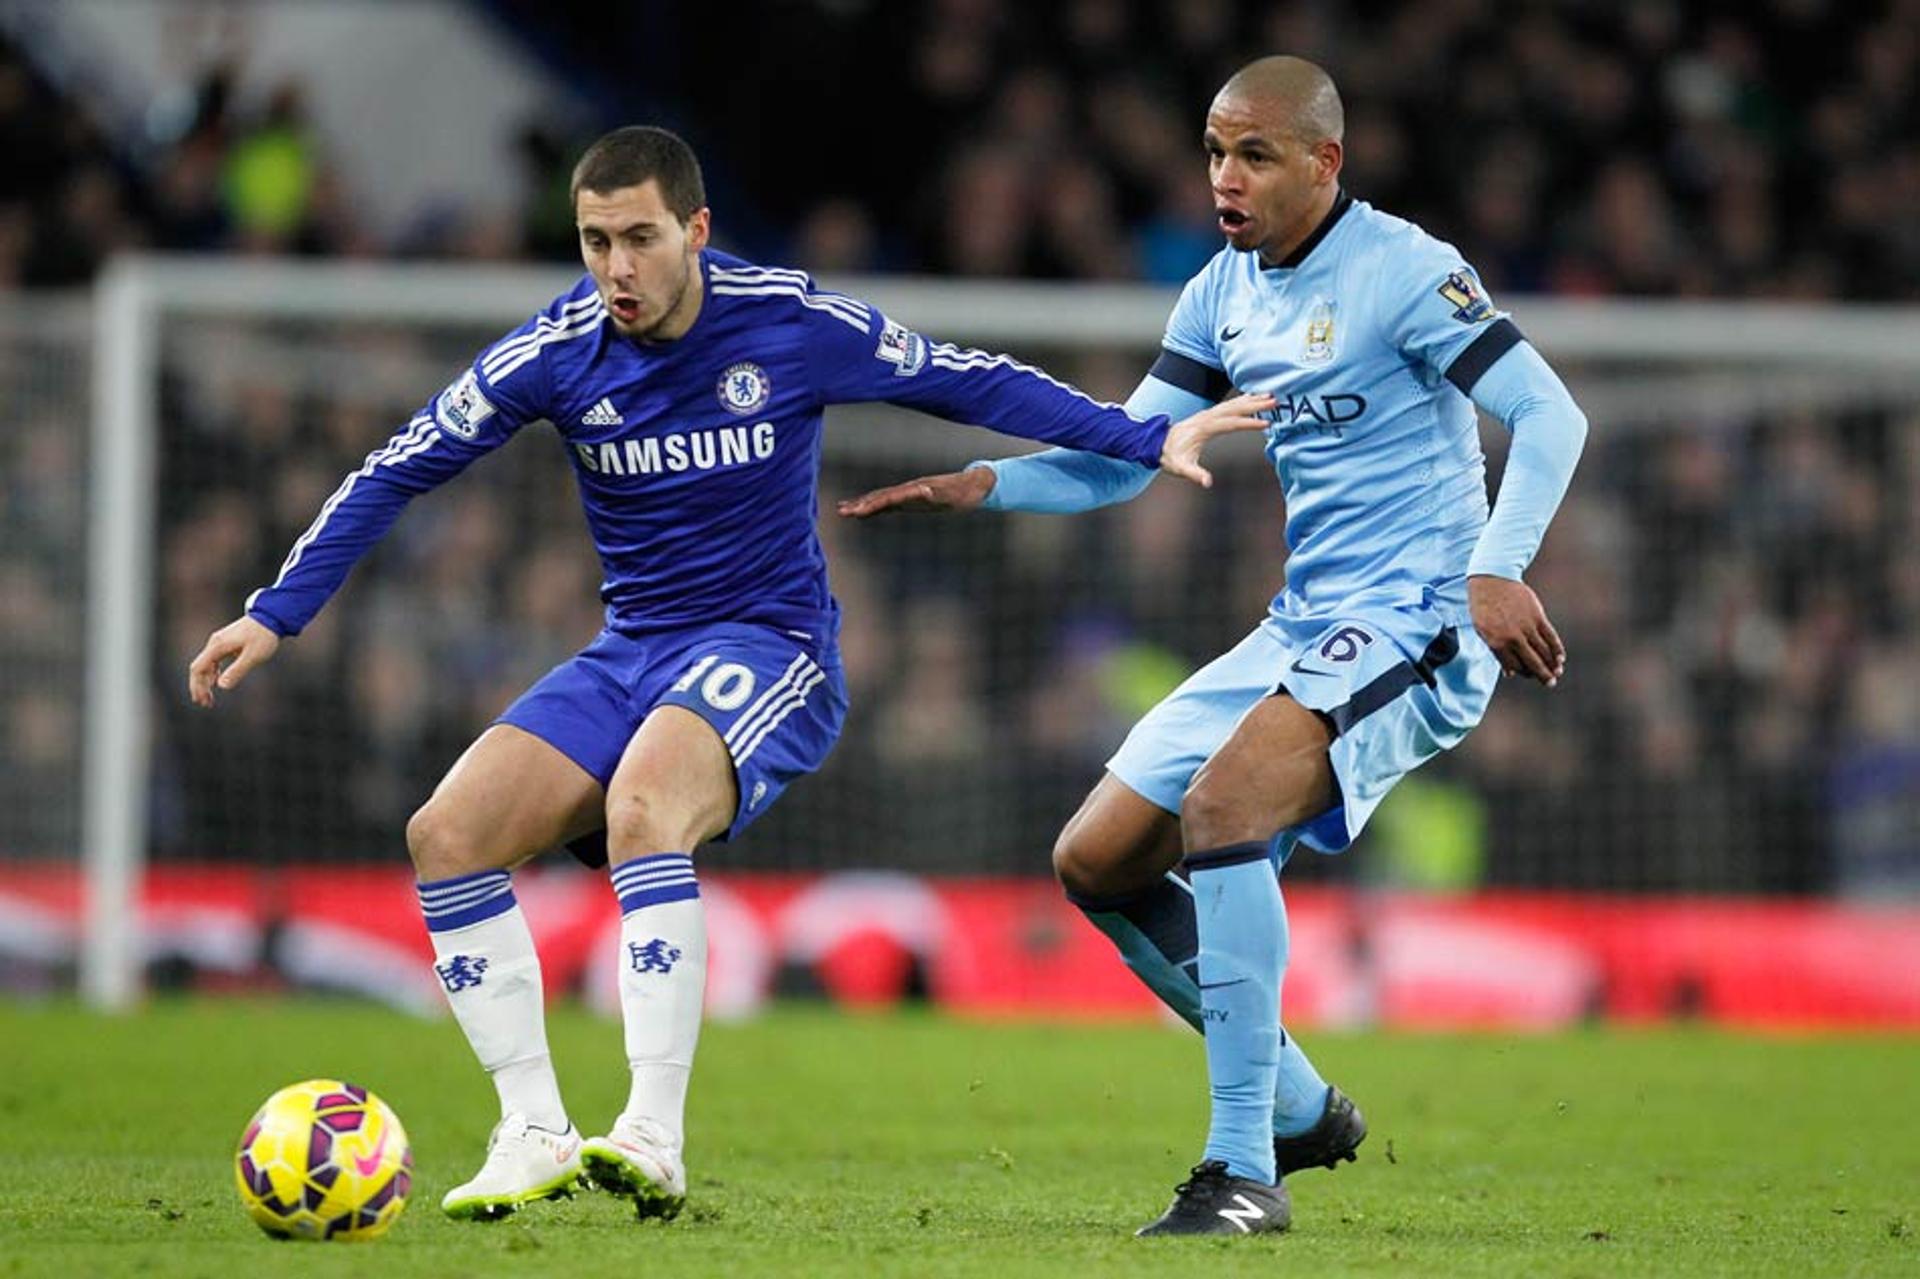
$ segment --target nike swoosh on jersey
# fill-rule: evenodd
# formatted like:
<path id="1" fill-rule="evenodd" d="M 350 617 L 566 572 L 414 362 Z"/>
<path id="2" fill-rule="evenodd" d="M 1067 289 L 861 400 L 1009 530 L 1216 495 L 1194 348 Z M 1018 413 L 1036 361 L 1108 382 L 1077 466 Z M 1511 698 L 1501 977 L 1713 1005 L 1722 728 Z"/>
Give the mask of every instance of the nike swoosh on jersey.
<path id="1" fill-rule="evenodd" d="M 1238 337 L 1244 330 L 1244 326 L 1235 328 L 1233 327 L 1223 327 L 1220 334 L 1220 340 L 1225 341 L 1230 341 Z"/>

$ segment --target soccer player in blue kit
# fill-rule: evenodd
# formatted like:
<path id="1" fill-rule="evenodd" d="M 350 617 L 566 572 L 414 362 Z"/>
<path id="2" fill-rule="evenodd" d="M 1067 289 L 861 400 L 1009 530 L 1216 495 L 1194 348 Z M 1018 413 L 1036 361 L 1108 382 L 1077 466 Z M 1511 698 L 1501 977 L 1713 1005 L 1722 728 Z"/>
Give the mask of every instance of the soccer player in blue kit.
<path id="1" fill-rule="evenodd" d="M 1203 136 L 1224 248 L 1186 287 L 1168 324 L 1161 354 L 1127 405 L 1137 413 L 1187 414 L 1238 387 L 1274 396 L 1265 447 L 1285 494 L 1286 583 L 1250 636 L 1190 678 L 1135 726 L 1054 848 L 1053 865 L 1068 895 L 1111 940 L 1140 979 L 1204 1036 L 1212 1102 L 1206 1153 L 1146 1235 L 1239 1235 L 1286 1229 L 1292 1218 L 1285 1173 L 1351 1159 L 1367 1128 L 1352 1102 L 1325 1082 L 1280 1022 L 1279 998 L 1289 939 L 1277 872 L 1298 845 L 1329 853 L 1345 849 L 1397 779 L 1458 741 L 1481 719 L 1500 671 L 1554 686 L 1564 671 L 1564 647 L 1523 575 L 1565 490 L 1585 439 L 1586 421 L 1554 372 L 1490 300 L 1455 249 L 1341 190 L 1343 106 L 1328 74 L 1300 58 L 1267 57 L 1243 67 L 1213 99 Z M 892 510 L 1083 511 L 1138 495 L 1153 478 L 1145 467 L 1063 448 L 894 485 L 840 504 L 858 519 Z M 1489 515 L 1474 404 L 1508 426 L 1514 437 L 1497 502 Z"/>
<path id="2" fill-rule="evenodd" d="M 539 315 L 490 348 L 334 491 L 270 585 L 249 597 L 243 616 L 212 634 L 188 670 L 192 700 L 208 707 L 308 623 L 413 496 L 448 480 L 531 421 L 551 419 L 567 448 L 605 575 L 606 627 L 589 647 L 533 685 L 456 762 L 405 831 L 438 973 L 460 1026 L 496 1086 L 502 1111 L 480 1172 L 443 1199 L 453 1217 L 495 1217 L 570 1188 L 578 1177 L 634 1199 L 641 1216 L 674 1216 L 684 1201 L 683 1106 L 700 1023 L 707 941 L 692 852 L 703 840 L 737 836 L 795 779 L 819 767 L 840 731 L 848 700 L 837 651 L 838 619 L 815 526 L 824 404 L 881 400 L 1210 482 L 1198 461 L 1205 440 L 1224 431 L 1261 429 L 1262 396 L 1207 408 L 1176 425 L 1102 404 L 1009 358 L 930 341 L 852 298 L 817 289 L 803 273 L 754 266 L 709 248 L 710 215 L 693 151 L 666 130 L 634 126 L 603 136 L 584 153 L 571 182 L 586 276 Z M 541 852 L 586 841 L 603 854 L 622 913 L 619 988 L 632 1081 L 629 1102 L 605 1135 L 583 1141 L 563 1106 L 547 1046 L 539 962 L 508 872 Z"/>

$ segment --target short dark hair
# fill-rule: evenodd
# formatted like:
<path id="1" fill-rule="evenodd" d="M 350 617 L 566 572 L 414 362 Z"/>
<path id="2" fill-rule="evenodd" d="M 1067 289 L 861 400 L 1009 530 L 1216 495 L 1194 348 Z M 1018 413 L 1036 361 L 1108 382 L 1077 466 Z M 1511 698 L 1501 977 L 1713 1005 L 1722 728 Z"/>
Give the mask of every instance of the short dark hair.
<path id="1" fill-rule="evenodd" d="M 686 142 L 669 130 L 651 126 L 626 126 L 605 134 L 589 146 L 576 165 L 571 179 L 570 198 L 575 203 L 582 189 L 600 194 L 657 180 L 664 204 L 682 224 L 707 203 L 699 162 Z"/>

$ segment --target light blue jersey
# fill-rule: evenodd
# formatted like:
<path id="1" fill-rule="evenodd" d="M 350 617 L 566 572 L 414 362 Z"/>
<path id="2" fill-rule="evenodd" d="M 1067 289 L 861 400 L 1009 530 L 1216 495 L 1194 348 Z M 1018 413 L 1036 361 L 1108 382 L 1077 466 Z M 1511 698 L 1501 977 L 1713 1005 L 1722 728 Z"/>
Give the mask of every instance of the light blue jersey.
<path id="1" fill-rule="evenodd" d="M 1405 221 L 1343 196 L 1320 233 L 1279 267 L 1263 267 L 1257 253 L 1224 249 L 1185 289 L 1168 325 L 1158 377 L 1195 390 L 1221 376 L 1231 386 L 1275 396 L 1265 448 L 1285 492 L 1288 581 L 1273 609 L 1290 616 L 1318 616 L 1364 600 L 1411 604 L 1461 578 L 1487 518 L 1485 472 L 1473 404 L 1448 374 L 1470 348 L 1481 370 L 1518 342 L 1518 331 L 1493 307 L 1456 251 Z"/>
<path id="2" fill-rule="evenodd" d="M 1471 572 L 1519 578 L 1562 495 L 1584 435 L 1584 423 L 1552 373 L 1485 293 L 1458 251 L 1414 225 L 1342 194 L 1318 229 L 1280 265 L 1264 266 L 1258 254 L 1225 248 L 1186 287 L 1169 321 L 1160 358 L 1128 407 L 1184 415 L 1236 388 L 1277 398 L 1265 444 L 1287 502 L 1287 581 L 1271 606 L 1276 619 L 1327 617 L 1353 605 L 1418 603 L 1437 592 L 1464 604 L 1464 578 Z M 1080 511 L 1135 495 L 1151 480 L 1151 470 L 1054 449 L 991 464 L 999 477 L 986 505 L 993 509 Z M 1517 436 L 1500 508 L 1489 530 L 1484 461 L 1476 430 L 1475 399 L 1512 427 L 1534 410 L 1541 425 Z"/>

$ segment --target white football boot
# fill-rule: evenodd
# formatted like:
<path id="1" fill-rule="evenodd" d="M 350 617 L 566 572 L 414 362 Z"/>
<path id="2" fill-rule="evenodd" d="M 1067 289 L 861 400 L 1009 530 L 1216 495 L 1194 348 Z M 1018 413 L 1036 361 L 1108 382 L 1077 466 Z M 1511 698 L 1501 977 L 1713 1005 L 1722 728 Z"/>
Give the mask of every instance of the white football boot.
<path id="1" fill-rule="evenodd" d="M 524 1116 L 515 1113 L 500 1120 L 489 1138 L 487 1158 L 473 1179 L 449 1191 L 442 1200 L 442 1209 L 452 1218 L 494 1220 L 510 1215 L 528 1202 L 571 1194 L 582 1172 L 582 1140 L 574 1125 L 559 1133 L 532 1126 Z"/>
<path id="2" fill-rule="evenodd" d="M 595 1187 L 634 1200 L 638 1217 L 671 1219 L 679 1214 L 686 1197 L 686 1176 L 678 1147 L 658 1125 L 621 1116 L 607 1135 L 586 1140 L 581 1150 L 585 1176 Z"/>

